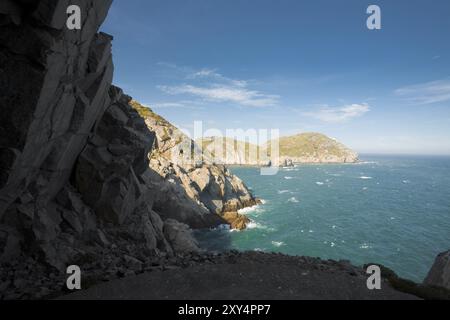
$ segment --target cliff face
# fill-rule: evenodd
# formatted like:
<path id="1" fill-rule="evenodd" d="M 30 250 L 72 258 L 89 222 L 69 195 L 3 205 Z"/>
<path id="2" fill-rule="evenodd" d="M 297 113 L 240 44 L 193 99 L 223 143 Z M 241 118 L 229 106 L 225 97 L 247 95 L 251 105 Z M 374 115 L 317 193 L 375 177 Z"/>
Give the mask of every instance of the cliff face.
<path id="1" fill-rule="evenodd" d="M 72 247 L 59 239 L 64 238 L 69 242 L 73 240 L 64 228 L 69 228 L 72 217 L 64 213 L 67 206 L 70 212 L 83 211 L 73 215 L 88 229 L 95 230 L 95 215 L 87 212 L 69 186 L 69 180 L 76 162 L 96 124 L 111 104 L 111 98 L 108 93 L 113 73 L 110 36 L 96 32 L 106 15 L 111 1 L 92 1 L 79 1 L 82 11 L 87 13 L 84 19 L 84 27 L 78 31 L 70 31 L 65 27 L 67 3 L 63 1 L 36 1 L 18 2 L 6 1 L 7 5 L 2 7 L 0 40 L 2 44 L 0 51 L 0 81 L 2 89 L 0 104 L 3 113 L 0 126 L 0 159 L 2 175 L 0 181 L 1 260 L 8 259 L 26 249 L 44 255 L 46 260 L 55 266 L 60 267 L 72 252 L 65 247 Z M 65 197 L 63 205 L 57 201 Z M 77 228 L 76 232 L 82 232 L 82 228 Z"/>
<path id="2" fill-rule="evenodd" d="M 65 283 L 50 274 L 64 275 L 66 267 L 71 264 L 78 264 L 85 273 L 98 272 L 112 277 L 129 272 L 139 272 L 152 265 L 152 259 L 198 250 L 188 226 L 179 221 L 185 222 L 194 227 L 210 227 L 225 222 L 218 214 L 228 207 L 236 209 L 254 200 L 238 179 L 227 172 L 225 168 L 201 166 L 197 172 L 181 166 L 172 166 L 166 157 L 160 157 L 161 166 L 155 164 L 159 157 L 153 158 L 151 168 L 149 158 L 153 146 L 162 145 L 159 136 L 130 105 L 131 98 L 123 94 L 121 90 L 111 85 L 113 70 L 111 50 L 111 36 L 97 32 L 109 9 L 111 0 L 80 0 L 72 2 L 82 9 L 82 30 L 67 30 L 66 25 L 68 1 L 7 1 L 0 4 L 0 107 L 2 112 L 0 126 L 0 298 L 35 297 L 45 295 L 48 290 L 60 290 Z"/>

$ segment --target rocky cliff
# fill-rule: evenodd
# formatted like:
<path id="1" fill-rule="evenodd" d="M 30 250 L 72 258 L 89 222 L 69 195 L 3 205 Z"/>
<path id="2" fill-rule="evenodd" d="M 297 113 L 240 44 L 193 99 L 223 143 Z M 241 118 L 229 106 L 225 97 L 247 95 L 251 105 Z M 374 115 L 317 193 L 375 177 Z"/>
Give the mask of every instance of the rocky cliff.
<path id="1" fill-rule="evenodd" d="M 150 158 L 150 166 L 160 177 L 153 177 L 153 184 L 165 192 L 154 192 L 157 194 L 154 205 L 164 217 L 176 219 L 193 227 L 200 227 L 216 223 L 217 218 L 228 223 L 234 228 L 243 229 L 249 221 L 246 217 L 237 213 L 239 209 L 256 205 L 258 201 L 239 178 L 231 173 L 225 166 L 214 163 L 213 157 L 207 152 L 202 152 L 202 148 L 194 141 L 166 120 L 155 113 L 149 108 L 143 106 L 134 100 L 131 104 L 143 117 L 148 128 L 156 134 L 155 147 Z M 195 209 L 193 213 L 191 207 Z"/>
<path id="2" fill-rule="evenodd" d="M 218 214 L 252 204 L 254 200 L 243 184 L 223 167 L 209 167 L 202 165 L 194 170 L 171 165 L 166 157 L 160 157 L 161 165 L 155 165 L 158 155 L 153 156 L 151 168 L 149 154 L 154 146 L 164 146 L 158 130 L 154 131 L 130 104 L 131 98 L 112 85 L 113 68 L 111 50 L 112 37 L 97 30 L 108 13 L 111 0 L 78 0 L 72 2 L 82 9 L 82 30 L 67 30 L 66 25 L 68 1 L 47 0 L 9 1 L 0 4 L 0 105 L 2 112 L 0 126 L 0 298 L 26 298 L 43 296 L 62 287 L 66 266 L 76 264 L 82 268 L 85 277 L 98 272 L 107 278 L 141 271 L 154 265 L 156 260 L 198 250 L 189 228 L 184 222 L 193 227 L 209 227 L 223 223 L 224 219 Z"/>

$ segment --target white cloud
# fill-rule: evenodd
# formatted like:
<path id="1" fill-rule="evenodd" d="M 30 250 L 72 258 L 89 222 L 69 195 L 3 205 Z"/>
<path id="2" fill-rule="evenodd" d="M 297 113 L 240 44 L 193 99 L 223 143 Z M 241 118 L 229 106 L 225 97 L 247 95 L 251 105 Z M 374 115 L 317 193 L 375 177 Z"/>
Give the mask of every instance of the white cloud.
<path id="1" fill-rule="evenodd" d="M 330 123 L 338 123 L 347 121 L 362 116 L 366 113 L 370 111 L 370 106 L 366 103 L 361 104 L 355 104 L 347 105 L 340 107 L 333 108 L 329 107 L 323 107 L 315 111 L 303 113 L 303 115 L 307 116 L 312 117 L 319 120 Z"/>
<path id="2" fill-rule="evenodd" d="M 197 78 L 214 77 L 222 77 L 221 75 L 216 72 L 216 70 L 210 69 L 206 69 L 206 68 L 198 71 L 194 71 L 189 77 L 193 78 Z"/>
<path id="3" fill-rule="evenodd" d="M 431 104 L 441 102 L 450 101 L 450 80 L 437 80 L 439 81 L 434 81 L 416 85 L 408 86 L 395 90 L 395 94 L 403 97 L 408 101 L 412 103 L 421 105 L 426 104 Z"/>
<path id="4" fill-rule="evenodd" d="M 180 86 L 158 86 L 164 92 L 172 95 L 183 94 L 189 94 L 205 100 L 219 102 L 230 102 L 239 104 L 244 106 L 257 107 L 265 107 L 277 105 L 279 97 L 275 95 L 267 95 L 255 90 L 250 90 L 244 87 L 216 84 L 206 87 L 190 85 L 185 84 Z"/>

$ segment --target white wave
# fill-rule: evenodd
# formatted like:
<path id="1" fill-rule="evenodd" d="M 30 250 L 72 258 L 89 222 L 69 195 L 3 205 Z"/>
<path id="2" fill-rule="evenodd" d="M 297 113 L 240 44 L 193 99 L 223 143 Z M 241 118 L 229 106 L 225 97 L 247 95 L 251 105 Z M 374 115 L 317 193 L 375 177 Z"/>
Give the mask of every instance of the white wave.
<path id="1" fill-rule="evenodd" d="M 368 187 L 363 187 L 362 190 L 366 191 L 367 189 L 368 191 Z"/>
<path id="2" fill-rule="evenodd" d="M 285 243 L 281 241 L 280 242 L 274 241 L 270 242 L 276 247 L 280 247 L 284 245 L 285 245 Z"/>
<path id="3" fill-rule="evenodd" d="M 329 175 L 334 177 L 338 177 L 342 176 L 342 174 L 336 173 L 334 174 L 329 174 Z"/>
<path id="4" fill-rule="evenodd" d="M 293 177 L 287 176 L 285 176 L 284 179 L 289 180 L 293 179 Z"/>
<path id="5" fill-rule="evenodd" d="M 411 182 L 408 180 L 403 180 L 402 183 L 404 184 L 408 184 Z"/>
<path id="6" fill-rule="evenodd" d="M 322 182 L 316 182 L 317 185 L 324 185 L 324 183 Z"/>
<path id="7" fill-rule="evenodd" d="M 270 227 L 268 227 L 257 222 L 251 221 L 251 222 L 247 224 L 247 228 L 245 228 L 249 230 L 256 229 L 263 230 L 271 232 L 275 231 L 275 229 Z"/>
<path id="8" fill-rule="evenodd" d="M 278 190 L 278 194 L 282 194 L 290 192 L 290 190 Z"/>
<path id="9" fill-rule="evenodd" d="M 368 249 L 372 248 L 369 244 L 365 243 L 361 244 L 359 248 L 362 249 Z"/>
<path id="10" fill-rule="evenodd" d="M 367 176 L 362 176 L 358 178 L 361 178 L 359 179 L 368 180 L 373 179 L 373 177 Z"/>
<path id="11" fill-rule="evenodd" d="M 295 203 L 299 203 L 299 200 L 294 197 L 290 197 L 292 198 L 288 199 L 288 202 Z"/>
<path id="12" fill-rule="evenodd" d="M 256 211 L 258 211 L 259 207 L 259 205 L 254 205 L 256 206 L 248 207 L 245 208 L 238 210 L 239 215 L 240 214 L 246 214 Z"/>
<path id="13" fill-rule="evenodd" d="M 378 164 L 378 162 L 372 161 L 361 161 L 353 164 L 359 165 L 374 164 Z"/>
<path id="14" fill-rule="evenodd" d="M 251 221 L 253 222 L 248 223 L 246 227 L 248 228 L 246 229 L 265 229 L 266 227 L 256 222 Z"/>

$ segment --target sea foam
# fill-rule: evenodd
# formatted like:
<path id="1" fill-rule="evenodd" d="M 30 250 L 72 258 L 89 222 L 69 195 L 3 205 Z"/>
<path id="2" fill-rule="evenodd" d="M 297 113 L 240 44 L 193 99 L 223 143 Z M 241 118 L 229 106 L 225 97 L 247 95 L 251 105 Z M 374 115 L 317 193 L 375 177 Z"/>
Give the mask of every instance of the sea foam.
<path id="1" fill-rule="evenodd" d="M 241 214 L 248 214 L 252 212 L 257 212 L 261 210 L 261 209 L 259 205 L 255 205 L 251 207 L 248 207 L 238 210 L 238 213 Z"/>
<path id="2" fill-rule="evenodd" d="M 276 247 L 280 247 L 284 245 L 285 245 L 285 243 L 281 241 L 277 242 L 278 241 L 273 241 L 270 243 Z"/>
<path id="3" fill-rule="evenodd" d="M 294 197 L 290 197 L 292 198 L 288 199 L 288 202 L 295 203 L 299 203 L 299 200 Z"/>

